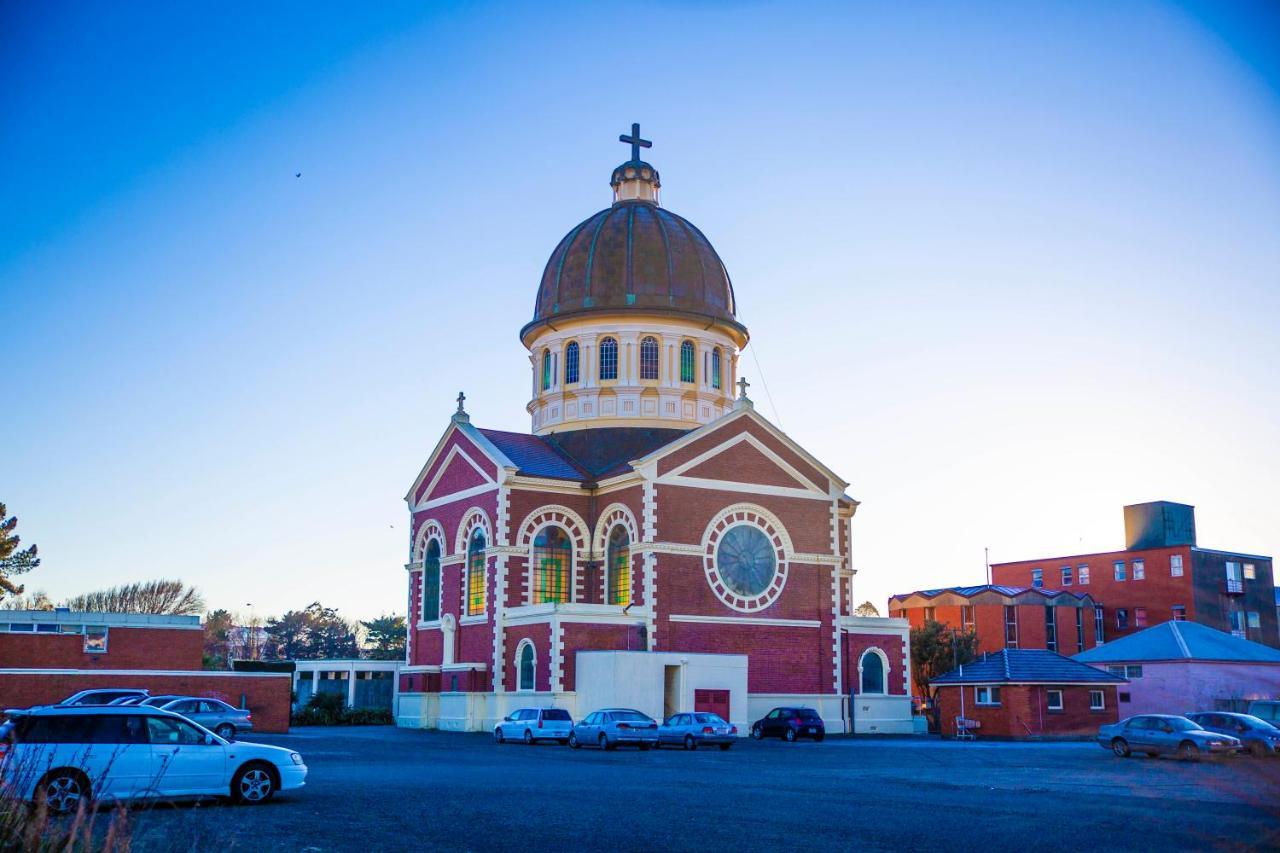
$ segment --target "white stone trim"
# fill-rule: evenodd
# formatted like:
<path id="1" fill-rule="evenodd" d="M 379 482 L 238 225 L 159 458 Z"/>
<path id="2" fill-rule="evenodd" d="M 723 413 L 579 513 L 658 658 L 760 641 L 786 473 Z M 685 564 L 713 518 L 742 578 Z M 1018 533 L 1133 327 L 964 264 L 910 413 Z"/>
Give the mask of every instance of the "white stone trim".
<path id="1" fill-rule="evenodd" d="M 856 695 L 870 695 L 874 696 L 883 695 L 891 695 L 889 691 L 891 668 L 888 656 L 883 650 L 875 645 L 863 650 L 858 658 L 857 667 L 858 678 Z M 862 662 L 867 654 L 874 654 L 880 658 L 882 665 L 882 683 L 884 690 L 877 692 L 864 694 L 862 687 L 863 666 Z"/>
<path id="2" fill-rule="evenodd" d="M 723 604 L 733 610 L 745 613 L 757 612 L 771 605 L 780 595 L 786 584 L 789 572 L 788 559 L 792 551 L 791 541 L 785 527 L 777 516 L 757 505 L 740 503 L 725 508 L 712 518 L 704 531 L 702 543 L 704 571 L 708 584 Z M 774 576 L 767 588 L 755 596 L 747 597 L 734 592 L 720 574 L 716 554 L 718 542 L 728 531 L 740 526 L 751 526 L 763 532 L 773 544 L 776 564 Z"/>
<path id="3" fill-rule="evenodd" d="M 490 597 L 493 591 L 489 582 L 489 546 L 493 544 L 494 540 L 489 518 L 481 508 L 473 507 L 466 512 L 459 525 L 455 539 L 455 547 L 462 566 L 462 576 L 460 585 L 461 599 L 459 606 L 459 624 L 475 624 L 486 620 L 490 607 Z M 473 532 L 478 526 L 485 534 L 484 570 L 485 602 L 484 614 L 469 614 L 468 601 L 469 564 L 468 559 L 468 544 Z M 442 559 L 442 570 L 445 563 Z"/>
<path id="4" fill-rule="evenodd" d="M 551 623 L 550 689 L 552 693 L 562 693 L 563 675 L 563 656 L 564 652 L 563 629 L 560 619 L 556 616 Z"/>
<path id="5" fill-rule="evenodd" d="M 412 508 L 414 513 L 453 503 L 487 493 L 496 488 L 496 484 L 489 482 L 425 501 Z"/>
<path id="6" fill-rule="evenodd" d="M 832 591 L 832 640 L 833 686 L 836 693 L 843 693 L 843 669 L 842 665 L 840 619 L 841 609 L 841 588 L 839 567 L 841 556 L 839 533 L 839 500 L 834 498 L 831 502 L 831 543 L 832 553 L 837 561 L 836 568 L 831 571 Z"/>
<path id="7" fill-rule="evenodd" d="M 490 520 L 486 512 L 481 507 L 471 507 L 464 515 L 456 531 L 454 552 L 452 556 L 460 556 L 465 563 L 466 560 L 469 540 L 472 532 L 477 525 L 485 532 L 486 548 L 494 544 L 494 540 Z"/>
<path id="8" fill-rule="evenodd" d="M 506 610 L 508 575 L 510 512 L 510 487 L 505 485 L 499 489 L 496 513 L 495 530 L 497 545 L 495 560 L 493 610 L 495 619 L 493 637 L 493 689 L 495 693 L 504 693 L 505 669 L 502 662 L 505 658 L 505 634 L 503 616 Z"/>
<path id="9" fill-rule="evenodd" d="M 589 526 L 580 515 L 568 507 L 552 504 L 542 506 L 529 513 L 521 523 L 517 540 L 526 558 L 523 601 L 527 604 L 532 604 L 535 591 L 535 576 L 534 541 L 538 532 L 546 526 L 555 526 L 565 531 L 572 543 L 569 570 L 569 602 L 581 601 L 585 594 L 581 588 L 583 574 L 582 563 L 588 553 L 589 537 Z"/>
<path id="10" fill-rule="evenodd" d="M 691 614 L 670 614 L 665 618 L 672 622 L 716 624 L 726 624 L 744 626 L 765 626 L 788 627 L 819 628 L 824 624 L 819 620 L 753 617 L 718 616 Z"/>
<path id="11" fill-rule="evenodd" d="M 654 651 L 656 646 L 657 584 L 656 574 L 657 562 L 656 555 L 651 552 L 644 552 L 642 556 L 644 564 L 644 599 L 643 604 L 648 610 L 650 615 L 646 623 L 646 644 L 649 651 Z M 657 494 L 656 485 L 652 479 L 646 477 L 642 489 L 643 524 L 642 531 L 643 542 L 648 543 L 655 541 L 657 534 Z"/>
<path id="12" fill-rule="evenodd" d="M 628 601 L 635 602 L 636 582 L 635 560 L 638 555 L 637 545 L 640 541 L 640 532 L 634 516 L 629 507 L 621 503 L 612 503 L 600 513 L 593 538 L 593 550 L 600 558 L 604 569 L 600 573 L 599 584 L 600 601 L 607 601 L 611 567 L 608 555 L 608 539 L 614 527 L 620 524 L 625 528 L 628 536 L 628 553 L 629 577 L 631 589 L 628 593 Z"/>
<path id="13" fill-rule="evenodd" d="M 737 490 L 747 490 L 764 494 L 782 494 L 805 497 L 816 496 L 825 501 L 831 497 L 829 488 L 821 488 L 810 480 L 751 433 L 742 431 L 685 462 L 658 478 L 658 482 L 663 484 L 688 485 L 704 488 L 712 488 L 708 484 L 722 484 L 732 486 Z M 798 483 L 797 487 L 742 483 L 684 476 L 684 473 L 742 443 L 746 443 L 757 450 Z"/>

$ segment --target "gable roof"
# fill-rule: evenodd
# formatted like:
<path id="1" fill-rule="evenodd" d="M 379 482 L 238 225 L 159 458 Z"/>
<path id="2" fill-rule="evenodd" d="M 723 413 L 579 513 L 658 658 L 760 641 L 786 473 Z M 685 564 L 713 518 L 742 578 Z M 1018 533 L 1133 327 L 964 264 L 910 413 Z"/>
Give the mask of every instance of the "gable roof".
<path id="1" fill-rule="evenodd" d="M 1235 636 L 1195 622 L 1168 621 L 1075 655 L 1074 660 L 1091 664 L 1102 664 L 1120 662 L 1171 661 L 1229 661 L 1280 664 L 1280 650 Z"/>
<path id="2" fill-rule="evenodd" d="M 1125 679 L 1051 651 L 1035 649 L 1005 649 L 997 653 L 991 653 L 931 680 L 931 686 L 969 684 L 1065 684 L 1088 683 L 1106 684 L 1125 683 Z"/>
<path id="3" fill-rule="evenodd" d="M 515 464 L 518 473 L 527 476 L 569 480 L 584 483 L 632 471 L 629 461 L 643 456 L 684 436 L 688 431 L 677 429 L 639 428 L 618 427 L 582 429 L 543 435 L 535 435 L 486 429 L 477 430 Z"/>
<path id="4" fill-rule="evenodd" d="M 963 586 L 923 590 L 891 596 L 889 600 L 891 608 L 895 603 L 905 607 L 913 607 L 940 598 L 949 597 L 982 603 L 1033 604 L 1043 603 L 1066 604 L 1073 606 L 1088 606 L 1096 603 L 1088 592 L 1047 588 L 984 584 L 971 586 Z M 916 602 L 910 601 L 919 598 Z"/>

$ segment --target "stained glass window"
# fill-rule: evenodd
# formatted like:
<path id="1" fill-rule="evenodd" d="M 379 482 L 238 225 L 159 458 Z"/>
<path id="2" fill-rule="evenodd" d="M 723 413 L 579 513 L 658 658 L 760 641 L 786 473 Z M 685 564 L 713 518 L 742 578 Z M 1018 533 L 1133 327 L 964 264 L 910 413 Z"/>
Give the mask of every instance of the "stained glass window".
<path id="1" fill-rule="evenodd" d="M 610 533 L 607 548 L 608 582 L 608 603 L 616 605 L 625 605 L 630 603 L 631 585 L 629 542 L 629 536 L 625 527 L 618 523 Z"/>
<path id="2" fill-rule="evenodd" d="M 535 656 L 532 644 L 527 643 L 522 646 L 519 663 L 518 690 L 535 690 Z"/>
<path id="3" fill-rule="evenodd" d="M 552 356 L 550 350 L 544 350 L 542 364 L 542 377 L 541 388 L 545 391 L 549 389 L 551 385 L 552 373 Z"/>
<path id="4" fill-rule="evenodd" d="M 572 550 L 567 534 L 559 527 L 549 526 L 542 529 L 534 540 L 534 579 L 533 604 L 549 602 L 565 603 L 569 601 L 569 584 Z"/>
<path id="5" fill-rule="evenodd" d="M 640 346 L 640 379 L 645 380 L 657 380 L 659 376 L 659 349 L 657 339 L 651 336 L 643 339 Z"/>
<path id="6" fill-rule="evenodd" d="M 599 351 L 599 366 L 600 380 L 616 380 L 618 371 L 618 347 L 616 339 L 607 336 L 601 341 Z"/>
<path id="7" fill-rule="evenodd" d="M 736 594 L 750 598 L 758 596 L 765 592 L 773 580 L 777 568 L 775 548 L 769 537 L 760 528 L 747 524 L 741 524 L 729 529 L 719 541 L 716 553 L 716 567 L 725 584 Z"/>
<path id="8" fill-rule="evenodd" d="M 711 357 L 711 384 L 714 389 L 720 389 L 722 386 L 722 357 L 720 348 L 716 347 L 713 351 Z"/>
<path id="9" fill-rule="evenodd" d="M 695 352 L 693 342 L 686 340 L 682 342 L 680 352 L 680 371 L 681 381 L 687 383 L 691 383 L 695 382 Z"/>
<path id="10" fill-rule="evenodd" d="M 440 561 L 440 548 L 438 540 L 432 539 L 428 544 L 424 557 L 423 566 L 422 617 L 423 621 L 433 621 L 439 619 Z"/>
<path id="11" fill-rule="evenodd" d="M 472 535 L 468 549 L 467 598 L 467 615 L 483 615 L 485 611 L 486 587 L 486 560 L 485 553 L 486 543 L 484 532 L 477 528 Z"/>
<path id="12" fill-rule="evenodd" d="M 579 344 L 575 341 L 569 343 L 565 352 L 565 384 L 573 384 L 579 381 Z"/>
<path id="13" fill-rule="evenodd" d="M 872 651 L 866 651 L 861 658 L 861 693 L 868 694 L 885 694 L 885 680 L 884 663 L 880 656 Z"/>

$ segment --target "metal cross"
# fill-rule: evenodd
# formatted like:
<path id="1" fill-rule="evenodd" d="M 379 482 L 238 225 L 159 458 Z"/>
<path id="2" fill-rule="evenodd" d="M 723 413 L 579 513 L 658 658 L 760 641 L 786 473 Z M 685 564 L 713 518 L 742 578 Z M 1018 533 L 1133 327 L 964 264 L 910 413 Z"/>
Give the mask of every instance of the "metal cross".
<path id="1" fill-rule="evenodd" d="M 750 383 L 749 383 L 744 376 L 738 380 L 739 392 L 739 399 L 747 399 L 747 392 L 746 390 Z"/>
<path id="2" fill-rule="evenodd" d="M 457 413 L 461 414 L 464 413 L 464 408 L 465 394 L 460 390 L 457 400 Z"/>
<path id="3" fill-rule="evenodd" d="M 633 122 L 630 136 L 624 134 L 619 136 L 619 141 L 630 144 L 631 146 L 631 161 L 640 161 L 639 150 L 641 147 L 648 148 L 652 147 L 652 142 L 641 138 L 640 135 L 640 125 Z"/>

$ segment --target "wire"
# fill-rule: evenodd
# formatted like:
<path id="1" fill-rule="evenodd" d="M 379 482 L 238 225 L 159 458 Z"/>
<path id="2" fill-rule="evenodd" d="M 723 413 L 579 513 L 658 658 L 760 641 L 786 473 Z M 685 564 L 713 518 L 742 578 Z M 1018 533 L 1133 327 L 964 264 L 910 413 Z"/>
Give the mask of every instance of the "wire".
<path id="1" fill-rule="evenodd" d="M 771 408 L 774 414 L 774 419 L 779 429 L 784 429 L 779 412 L 773 399 L 759 359 L 757 353 L 758 348 L 753 342 L 749 342 L 748 347 L 751 351 L 754 363 L 756 364 L 758 374 Z M 746 325 L 745 320 L 739 316 L 739 321 Z"/>

